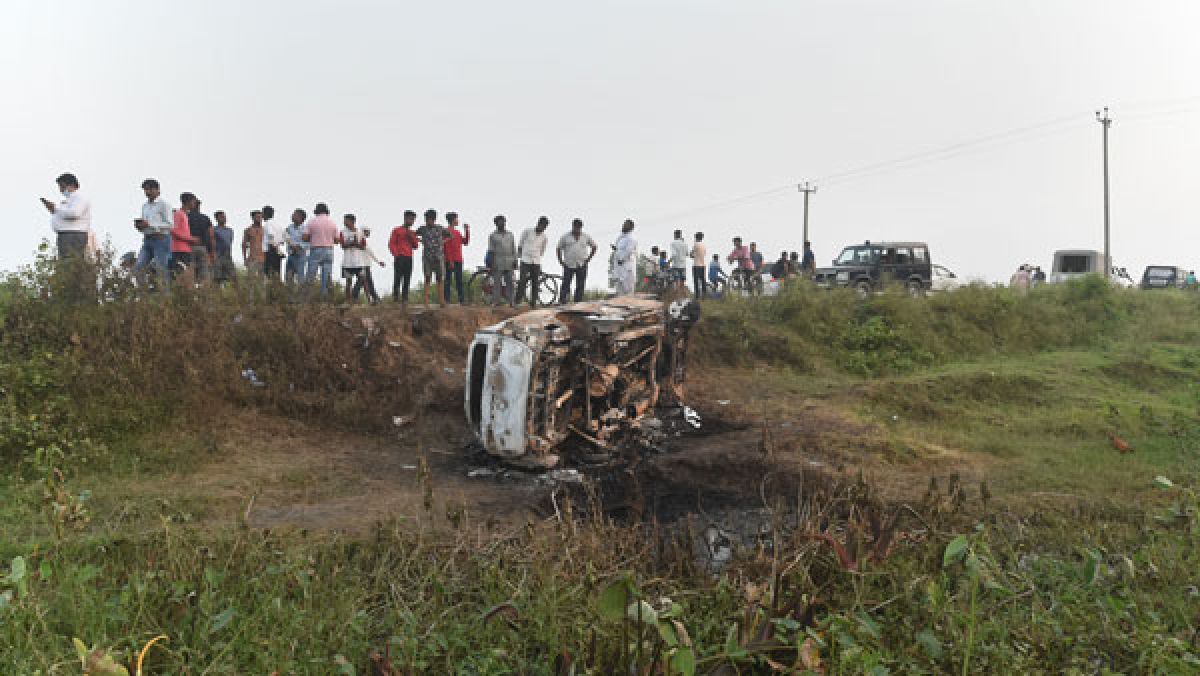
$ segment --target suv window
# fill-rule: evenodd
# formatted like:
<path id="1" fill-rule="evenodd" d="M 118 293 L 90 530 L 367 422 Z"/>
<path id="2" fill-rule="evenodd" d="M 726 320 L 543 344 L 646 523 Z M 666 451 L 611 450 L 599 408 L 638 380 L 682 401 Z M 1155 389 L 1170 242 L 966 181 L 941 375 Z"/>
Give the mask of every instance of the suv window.
<path id="1" fill-rule="evenodd" d="M 911 264 L 913 259 L 912 250 L 908 247 L 902 247 L 895 250 L 896 254 L 895 263 L 901 265 Z"/>
<path id="2" fill-rule="evenodd" d="M 845 247 L 836 261 L 836 265 L 862 265 L 873 264 L 879 257 L 881 253 L 881 249 L 877 247 L 857 246 Z"/>
<path id="3" fill-rule="evenodd" d="M 1151 267 L 1146 270 L 1145 276 L 1148 278 L 1173 279 L 1176 273 L 1175 268 L 1165 267 Z"/>
<path id="4" fill-rule="evenodd" d="M 927 250 L 925 247 L 914 247 L 912 250 L 914 262 L 923 264 L 929 261 Z"/>
<path id="5" fill-rule="evenodd" d="M 1059 268 L 1058 272 L 1071 274 L 1091 272 L 1090 257 L 1086 255 L 1061 255 L 1059 262 Z"/>

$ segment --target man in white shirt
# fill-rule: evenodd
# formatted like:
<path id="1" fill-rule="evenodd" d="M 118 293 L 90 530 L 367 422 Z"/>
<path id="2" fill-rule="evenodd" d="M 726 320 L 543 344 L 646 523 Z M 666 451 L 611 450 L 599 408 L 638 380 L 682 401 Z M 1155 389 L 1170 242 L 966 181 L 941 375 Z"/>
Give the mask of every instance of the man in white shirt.
<path id="1" fill-rule="evenodd" d="M 58 256 L 62 259 L 73 257 L 83 257 L 87 249 L 91 227 L 91 213 L 90 202 L 79 193 L 79 184 L 77 179 L 72 173 L 64 173 L 57 178 L 56 182 L 63 198 L 57 204 L 41 197 L 41 202 L 52 215 L 51 226 L 56 235 Z"/>
<path id="2" fill-rule="evenodd" d="M 339 235 L 338 241 L 343 249 L 342 275 L 345 279 L 345 294 L 346 302 L 350 303 L 354 299 L 353 292 L 354 287 L 365 285 L 366 281 L 366 271 L 369 267 L 369 260 L 365 251 L 366 245 L 366 240 L 361 231 L 357 228 L 355 214 L 344 214 L 344 226 Z"/>
<path id="3" fill-rule="evenodd" d="M 572 221 L 572 230 L 560 239 L 556 249 L 557 257 L 563 268 L 563 280 L 559 300 L 559 304 L 565 304 L 571 294 L 572 282 L 575 282 L 574 302 L 582 302 L 584 294 L 588 267 L 597 250 L 597 245 L 591 237 L 583 233 L 583 222 L 577 218 Z"/>
<path id="4" fill-rule="evenodd" d="M 689 251 L 681 230 L 674 230 L 674 238 L 670 244 L 669 251 L 669 262 L 671 278 L 677 287 L 684 288 L 686 281 L 686 276 L 687 260 Z"/>
<path id="5" fill-rule="evenodd" d="M 633 220 L 627 219 L 622 226 L 622 233 L 614 245 L 614 254 L 613 277 L 616 295 L 627 295 L 634 292 L 636 280 L 637 252 L 637 243 L 632 234 L 635 226 Z"/>
<path id="6" fill-rule="evenodd" d="M 160 185 L 156 179 L 149 178 L 142 182 L 142 188 L 147 200 L 143 205 L 141 218 L 135 221 L 135 227 L 143 236 L 143 241 L 134 266 L 134 272 L 143 288 L 147 288 L 144 272 L 147 265 L 153 265 L 157 272 L 157 283 L 159 291 L 166 293 L 168 286 L 168 271 L 171 253 L 171 232 L 173 225 L 172 207 L 161 196 Z"/>
<path id="7" fill-rule="evenodd" d="M 707 293 L 706 269 L 707 261 L 707 252 L 706 245 L 703 243 L 704 235 L 701 231 L 694 234 L 694 243 L 690 252 L 690 255 L 693 260 L 693 278 L 694 292 L 697 299 L 702 299 L 706 297 Z"/>
<path id="8" fill-rule="evenodd" d="M 518 254 L 520 274 L 517 289 L 517 301 L 519 303 L 524 293 L 527 280 L 530 286 L 529 301 L 531 307 L 536 307 L 541 276 L 541 263 L 548 241 L 545 231 L 549 222 L 547 217 L 541 216 L 534 229 L 527 229 L 522 233 L 518 247 Z"/>
<path id="9" fill-rule="evenodd" d="M 264 271 L 268 277 L 277 279 L 281 278 L 282 266 L 285 255 L 285 245 L 286 233 L 283 227 L 273 220 L 275 212 L 272 206 L 268 205 L 262 208 L 264 221 L 263 225 Z"/>

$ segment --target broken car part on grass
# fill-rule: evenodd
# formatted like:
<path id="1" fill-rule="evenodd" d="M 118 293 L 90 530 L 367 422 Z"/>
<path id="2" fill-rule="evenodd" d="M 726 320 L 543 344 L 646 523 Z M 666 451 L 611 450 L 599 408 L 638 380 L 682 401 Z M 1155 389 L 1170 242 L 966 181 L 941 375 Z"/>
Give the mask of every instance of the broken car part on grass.
<path id="1" fill-rule="evenodd" d="M 573 436 L 605 451 L 615 450 L 638 429 L 648 411 L 658 407 L 682 407 L 688 333 L 699 318 L 699 305 L 688 298 L 664 301 L 643 294 L 530 311 L 478 331 L 468 352 L 465 404 L 468 423 L 488 453 L 509 463 L 531 467 L 553 467 L 559 463 L 562 443 Z"/>

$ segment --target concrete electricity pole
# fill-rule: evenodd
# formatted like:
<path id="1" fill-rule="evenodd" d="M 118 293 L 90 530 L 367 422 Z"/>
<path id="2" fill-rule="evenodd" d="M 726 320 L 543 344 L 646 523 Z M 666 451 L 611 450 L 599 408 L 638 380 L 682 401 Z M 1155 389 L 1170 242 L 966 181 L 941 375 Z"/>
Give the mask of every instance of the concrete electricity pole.
<path id="1" fill-rule="evenodd" d="M 817 192 L 817 186 L 811 185 L 808 181 L 798 185 L 798 190 L 804 194 L 803 229 L 803 242 L 809 242 L 809 200 L 810 194 Z"/>
<path id="2" fill-rule="evenodd" d="M 1103 156 L 1103 195 L 1104 205 L 1103 209 L 1104 219 L 1104 275 L 1106 280 L 1111 278 L 1112 264 L 1110 244 L 1110 222 L 1108 148 L 1109 130 L 1112 122 L 1107 106 L 1101 111 L 1096 111 L 1096 120 L 1102 124 Z"/>

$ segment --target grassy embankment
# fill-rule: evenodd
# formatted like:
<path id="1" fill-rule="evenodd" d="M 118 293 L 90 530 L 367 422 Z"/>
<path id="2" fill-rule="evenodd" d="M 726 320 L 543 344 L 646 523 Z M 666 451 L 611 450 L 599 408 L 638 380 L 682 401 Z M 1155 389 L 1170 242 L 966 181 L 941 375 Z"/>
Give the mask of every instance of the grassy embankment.
<path id="1" fill-rule="evenodd" d="M 704 673 L 725 668 L 763 672 L 796 665 L 835 672 L 1140 671 L 1171 673 L 1197 669 L 1196 452 L 1199 441 L 1200 307 L 1195 296 L 1117 291 L 1089 282 L 1018 297 L 1004 290 L 970 289 L 940 298 L 879 297 L 863 302 L 845 294 L 790 293 L 778 299 L 710 304 L 693 356 L 734 392 L 755 392 L 773 417 L 787 415 L 797 400 L 817 400 L 869 423 L 897 449 L 890 463 L 936 471 L 936 448 L 985 461 L 995 500 L 950 491 L 895 512 L 904 537 L 875 562 L 851 545 L 848 566 L 809 534 L 819 529 L 839 543 L 868 530 L 860 516 L 882 509 L 852 483 L 804 498 L 800 515 L 778 506 L 780 526 L 769 547 L 743 553 L 718 576 L 698 570 L 685 532 L 559 518 L 510 532 L 492 533 L 477 515 L 441 518 L 448 507 L 422 472 L 432 530 L 387 522 L 366 537 L 251 529 L 234 515 L 219 522 L 182 523 L 175 511 L 111 493 L 133 476 L 144 484 L 208 461 L 181 416 L 202 419 L 228 401 L 269 414 L 311 419 L 315 410 L 361 411 L 385 386 L 324 355 L 315 326 L 323 309 L 271 310 L 236 301 L 115 304 L 89 310 L 36 300 L 27 291 L 50 283 L 35 273 L 6 288 L 0 342 L 0 499 L 0 672 L 79 673 L 73 636 L 130 666 L 145 643 L 160 633 L 170 638 L 147 651 L 146 673 L 364 673 L 369 651 L 388 649 L 398 672 L 465 673 L 608 671 L 621 665 Z M 251 395 L 236 373 L 249 359 L 293 380 L 294 392 Z M 414 402 L 411 392 L 373 413 L 437 406 L 439 393 Z M 658 622 L 621 616 L 634 597 L 655 605 Z M 1137 448 L 1125 456 L 1110 447 L 1103 433 L 1114 430 Z M 285 372 L 295 359 L 306 359 L 307 369 Z M 317 419 L 335 427 L 344 415 Z M 158 517 L 130 521 L 130 512 Z"/>

